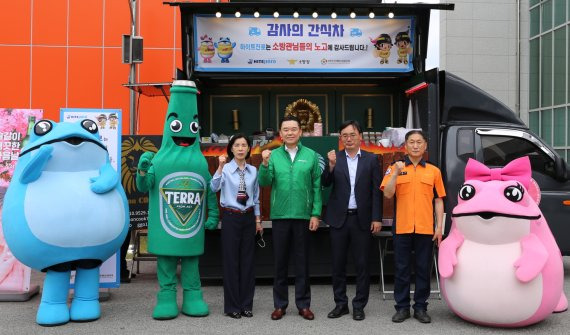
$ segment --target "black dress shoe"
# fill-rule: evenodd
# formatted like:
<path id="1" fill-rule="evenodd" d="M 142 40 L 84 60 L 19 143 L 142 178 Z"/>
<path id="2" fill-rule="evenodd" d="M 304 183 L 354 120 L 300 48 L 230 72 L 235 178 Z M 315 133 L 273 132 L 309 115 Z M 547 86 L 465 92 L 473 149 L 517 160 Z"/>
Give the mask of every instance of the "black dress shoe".
<path id="1" fill-rule="evenodd" d="M 337 306 L 326 316 L 329 318 L 338 318 L 344 315 L 349 314 L 349 310 L 347 306 Z"/>
<path id="2" fill-rule="evenodd" d="M 354 309 L 353 312 L 353 320 L 360 321 L 364 320 L 365 318 L 365 314 L 363 309 Z"/>
<path id="3" fill-rule="evenodd" d="M 231 313 L 226 313 L 226 316 L 228 316 L 235 319 L 239 319 L 241 318 L 241 314 L 238 312 L 229 312 Z"/>
<path id="4" fill-rule="evenodd" d="M 427 313 L 427 311 L 423 310 L 415 310 L 414 313 L 414 318 L 418 320 L 419 322 L 424 323 L 429 323 L 431 322 L 431 318 Z"/>
<path id="5" fill-rule="evenodd" d="M 253 317 L 253 315 L 252 311 L 248 310 L 245 310 L 241 312 L 241 316 L 248 317 L 248 318 Z"/>
<path id="6" fill-rule="evenodd" d="M 394 314 L 392 318 L 392 322 L 399 323 L 403 322 L 404 321 L 409 318 L 410 318 L 410 313 L 409 309 L 400 309 Z"/>

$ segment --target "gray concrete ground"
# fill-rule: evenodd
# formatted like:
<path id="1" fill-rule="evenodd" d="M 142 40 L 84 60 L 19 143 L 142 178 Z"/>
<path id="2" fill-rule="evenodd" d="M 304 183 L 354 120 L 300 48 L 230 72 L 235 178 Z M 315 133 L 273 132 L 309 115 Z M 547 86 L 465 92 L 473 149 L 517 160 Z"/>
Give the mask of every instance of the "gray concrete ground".
<path id="1" fill-rule="evenodd" d="M 489 334 L 502 333 L 533 334 L 570 334 L 570 312 L 555 314 L 539 324 L 516 330 L 487 328 L 468 323 L 455 316 L 447 307 L 443 300 L 431 299 L 428 309 L 434 321 L 430 324 L 422 324 L 412 318 L 401 324 L 391 323 L 391 317 L 394 312 L 392 299 L 383 300 L 376 283 L 372 286 L 369 304 L 365 310 L 367 318 L 363 321 L 353 321 L 350 314 L 338 319 L 329 319 L 325 316 L 333 308 L 332 289 L 330 285 L 312 285 L 312 308 L 317 318 L 313 321 L 307 321 L 298 316 L 294 307 L 293 286 L 289 289 L 291 303 L 284 318 L 278 321 L 272 321 L 269 316 L 273 308 L 271 285 L 257 285 L 254 306 L 254 317 L 235 320 L 223 315 L 223 287 L 215 285 L 204 286 L 204 296 L 210 306 L 211 314 L 203 318 L 193 318 L 182 315 L 171 321 L 156 321 L 151 318 L 157 287 L 155 262 L 142 262 L 141 273 L 129 284 L 123 284 L 120 288 L 111 290 L 110 300 L 101 303 L 102 315 L 98 321 L 87 323 L 70 323 L 58 327 L 46 328 L 39 326 L 34 322 L 40 298 L 38 294 L 28 302 L 0 302 L 0 334 L 187 334 L 191 333 L 204 334 L 378 334 Z M 570 297 L 570 257 L 564 257 L 566 295 Z M 32 278 L 34 284 L 42 285 L 43 274 L 34 271 Z M 354 296 L 354 285 L 349 285 L 349 297 Z"/>

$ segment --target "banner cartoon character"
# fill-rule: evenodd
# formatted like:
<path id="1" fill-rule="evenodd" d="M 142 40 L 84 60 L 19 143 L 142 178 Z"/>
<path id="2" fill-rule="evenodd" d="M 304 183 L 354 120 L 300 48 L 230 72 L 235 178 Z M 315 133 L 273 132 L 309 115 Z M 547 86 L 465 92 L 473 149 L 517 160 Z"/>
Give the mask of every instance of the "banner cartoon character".
<path id="1" fill-rule="evenodd" d="M 199 52 L 201 56 L 203 59 L 204 63 L 212 63 L 212 58 L 214 57 L 215 53 L 214 44 L 212 40 L 212 38 L 207 35 L 204 35 L 200 37 L 201 42 L 200 43 Z"/>
<path id="2" fill-rule="evenodd" d="M 109 128 L 112 129 L 117 129 L 118 121 L 118 117 L 117 113 L 111 113 L 108 118 L 110 124 Z"/>
<path id="3" fill-rule="evenodd" d="M 12 181 L 5 196 L 2 216 L 5 239 L 15 257 L 29 267 L 46 272 L 42 296 L 36 319 L 38 325 L 49 326 L 64 324 L 71 320 L 80 322 L 96 320 L 100 317 L 99 292 L 99 266 L 119 249 L 128 231 L 129 219 L 128 203 L 117 172 L 111 165 L 107 150 L 99 138 L 98 128 L 95 122 L 87 119 L 73 123 L 56 123 L 49 120 L 41 120 L 36 123 L 29 143 L 22 149 Z M 74 293 L 71 306 L 67 306 L 71 270 L 76 270 Z"/>
<path id="4" fill-rule="evenodd" d="M 376 50 L 374 50 L 374 57 L 380 58 L 380 64 L 389 63 L 390 51 L 392 47 L 392 42 L 391 37 L 387 34 L 381 34 L 374 39 L 370 38 L 370 39 Z"/>
<path id="5" fill-rule="evenodd" d="M 100 129 L 104 129 L 106 128 L 107 118 L 106 114 L 104 114 L 102 113 L 96 117 L 98 126 Z"/>
<path id="6" fill-rule="evenodd" d="M 537 184 L 531 178 L 531 166 L 528 156 L 514 160 L 502 168 L 491 169 L 471 158 L 465 169 L 465 182 L 459 192 L 458 205 L 453 209 L 450 235 L 441 243 L 439 253 L 439 272 L 442 278 L 441 287 L 444 298 L 451 309 L 464 320 L 485 325 L 504 327 L 521 327 L 541 321 L 553 312 L 560 312 L 567 309 L 568 303 L 563 291 L 564 272 L 561 254 L 547 223 L 538 206 L 540 191 Z"/>
<path id="7" fill-rule="evenodd" d="M 210 191 L 209 185 L 211 177 L 206 160 L 200 149 L 197 104 L 197 90 L 193 81 L 174 81 L 171 91 L 171 97 L 166 115 L 161 147 L 157 153 L 145 152 L 139 160 L 136 181 L 137 188 L 142 192 L 149 192 L 148 237 L 148 250 L 157 256 L 157 273 L 160 289 L 157 295 L 157 301 L 152 316 L 156 319 L 173 319 L 179 314 L 177 302 L 177 264 L 181 259 L 181 283 L 183 290 L 182 314 L 193 316 L 204 316 L 209 314 L 208 306 L 203 299 L 197 258 L 204 253 L 205 228 L 212 229 L 217 228 L 219 215 L 216 194 Z M 209 216 L 206 221 L 206 210 Z"/>
<path id="8" fill-rule="evenodd" d="M 222 64 L 223 63 L 230 63 L 229 59 L 233 56 L 233 51 L 234 47 L 235 49 L 236 43 L 231 41 L 229 37 L 221 37 L 218 42 L 214 43 L 214 45 L 217 49 L 218 51 L 218 55 L 221 59 Z"/>
<path id="9" fill-rule="evenodd" d="M 399 32 L 396 36 L 395 43 L 398 49 L 398 58 L 397 63 L 399 64 L 403 63 L 408 65 L 408 55 L 411 54 L 413 50 L 411 46 L 411 40 L 408 32 Z"/>

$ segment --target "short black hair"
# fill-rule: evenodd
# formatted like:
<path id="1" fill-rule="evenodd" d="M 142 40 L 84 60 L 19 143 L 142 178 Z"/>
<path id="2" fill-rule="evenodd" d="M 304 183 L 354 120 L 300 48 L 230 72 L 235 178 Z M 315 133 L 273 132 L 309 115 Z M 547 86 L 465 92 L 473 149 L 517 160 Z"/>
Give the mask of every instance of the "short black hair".
<path id="1" fill-rule="evenodd" d="M 419 134 L 426 142 L 428 141 L 427 138 L 426 134 L 420 129 L 416 129 L 418 130 L 412 130 L 406 133 L 405 137 L 405 141 L 407 141 L 410 136 L 414 134 Z"/>
<path id="2" fill-rule="evenodd" d="M 283 117 L 280 122 L 280 129 L 282 126 L 283 122 L 288 121 L 296 121 L 298 125 L 300 129 L 301 127 L 301 126 L 299 118 L 293 115 L 290 114 Z"/>
<path id="3" fill-rule="evenodd" d="M 251 152 L 251 142 L 247 136 L 245 134 L 241 133 L 237 133 L 230 138 L 226 151 L 229 158 L 231 161 L 234 157 L 234 155 L 231 149 L 236 141 L 238 139 L 243 138 L 246 140 L 248 147 L 249 148 L 247 153 L 245 159 L 249 159 Z"/>
<path id="4" fill-rule="evenodd" d="M 339 129 L 339 133 L 343 131 L 342 130 L 351 125 L 357 130 L 359 134 L 362 134 L 362 130 L 360 125 L 358 121 L 354 120 L 346 120 L 340 125 Z"/>

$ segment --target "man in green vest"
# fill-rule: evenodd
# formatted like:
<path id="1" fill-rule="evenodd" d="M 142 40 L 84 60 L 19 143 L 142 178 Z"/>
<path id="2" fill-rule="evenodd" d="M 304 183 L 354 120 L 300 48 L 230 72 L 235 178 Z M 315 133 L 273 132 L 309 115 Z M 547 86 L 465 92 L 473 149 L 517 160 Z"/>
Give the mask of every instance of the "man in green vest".
<path id="1" fill-rule="evenodd" d="M 213 229 L 217 228 L 219 215 L 216 194 L 210 191 L 209 185 L 211 177 L 206 160 L 200 149 L 199 138 L 199 128 L 196 98 L 197 91 L 193 81 L 175 81 L 170 91 L 171 95 L 166 117 L 161 148 L 156 154 L 149 152 L 144 153 L 139 160 L 136 182 L 137 188 L 142 192 L 149 192 L 148 235 L 148 250 L 157 256 L 157 275 L 160 289 L 157 295 L 157 302 L 153 312 L 153 319 L 171 319 L 176 317 L 179 312 L 176 298 L 177 282 L 177 264 L 181 260 L 181 284 L 183 288 L 183 296 L 182 313 L 191 316 L 204 316 L 209 314 L 208 305 L 203 301 L 198 264 L 198 256 L 203 254 L 205 233 L 204 228 Z M 206 210 L 209 216 L 206 221 Z"/>
<path id="2" fill-rule="evenodd" d="M 313 321 L 314 315 L 310 309 L 309 258 L 309 231 L 317 231 L 319 224 L 319 219 L 322 207 L 320 178 L 321 174 L 318 155 L 315 151 L 302 145 L 299 141 L 302 132 L 299 120 L 293 116 L 287 116 L 281 121 L 280 132 L 284 145 L 272 151 L 266 150 L 262 152 L 262 163 L 259 169 L 258 178 L 260 186 L 271 186 L 271 213 L 275 268 L 273 294 L 275 311 L 270 315 L 273 320 L 280 320 L 285 313 L 288 303 L 287 273 L 289 260 L 289 249 L 291 245 L 295 250 L 295 294 L 296 306 L 302 318 Z"/>

